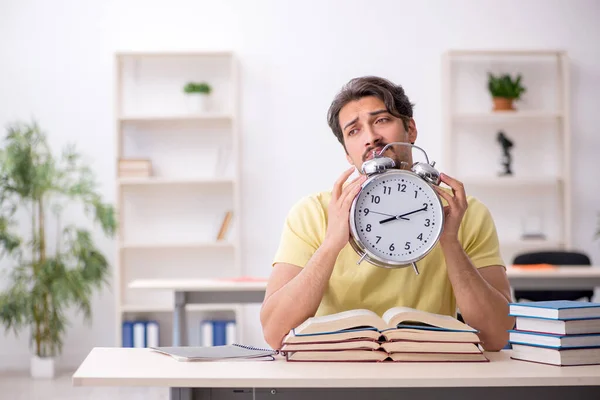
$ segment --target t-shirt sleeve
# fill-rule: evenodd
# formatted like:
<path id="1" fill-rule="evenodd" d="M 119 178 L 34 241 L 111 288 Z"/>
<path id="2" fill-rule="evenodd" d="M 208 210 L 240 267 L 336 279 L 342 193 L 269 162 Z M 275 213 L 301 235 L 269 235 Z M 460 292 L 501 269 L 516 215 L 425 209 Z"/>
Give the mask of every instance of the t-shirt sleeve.
<path id="1" fill-rule="evenodd" d="M 287 263 L 301 267 L 304 267 L 322 243 L 326 230 L 326 222 L 325 211 L 318 200 L 313 196 L 307 196 L 292 206 L 285 220 L 278 248 L 273 259 L 272 265 L 279 263 Z"/>
<path id="2" fill-rule="evenodd" d="M 463 247 L 475 267 L 479 268 L 494 265 L 498 265 L 505 266 L 504 260 L 502 259 L 499 246 L 499 241 L 495 224 L 489 209 L 480 201 L 472 197 L 470 197 L 461 228 L 462 232 L 462 239 Z"/>

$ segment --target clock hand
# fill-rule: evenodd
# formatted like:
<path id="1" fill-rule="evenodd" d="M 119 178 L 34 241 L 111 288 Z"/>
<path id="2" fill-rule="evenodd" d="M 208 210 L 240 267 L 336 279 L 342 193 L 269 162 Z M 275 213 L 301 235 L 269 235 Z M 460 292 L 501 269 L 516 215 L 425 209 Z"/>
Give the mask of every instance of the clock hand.
<path id="1" fill-rule="evenodd" d="M 398 219 L 406 219 L 405 216 L 413 214 L 418 212 L 427 210 L 427 206 L 424 206 L 423 208 L 406 213 L 393 217 L 388 218 L 380 221 L 380 225 L 381 224 L 392 221 Z"/>
<path id="2" fill-rule="evenodd" d="M 386 216 L 391 217 L 396 218 L 396 216 L 389 214 L 378 212 L 370 210 L 369 209 L 369 213 L 372 213 Z M 408 220 L 410 219 L 406 218 L 403 217 L 403 218 L 400 219 Z"/>

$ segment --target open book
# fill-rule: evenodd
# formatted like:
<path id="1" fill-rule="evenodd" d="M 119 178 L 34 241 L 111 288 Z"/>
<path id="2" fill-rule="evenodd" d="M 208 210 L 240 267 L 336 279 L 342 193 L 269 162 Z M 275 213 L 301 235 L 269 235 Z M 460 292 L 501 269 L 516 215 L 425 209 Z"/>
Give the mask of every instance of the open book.
<path id="1" fill-rule="evenodd" d="M 450 316 L 431 313 L 406 307 L 394 307 L 386 311 L 381 317 L 372 311 L 364 309 L 350 310 L 334 314 L 310 318 L 293 330 L 295 336 L 329 333 L 336 333 L 351 329 L 370 329 L 382 333 L 393 329 L 404 328 L 417 328 L 422 330 L 464 332 L 476 333 L 477 331 L 471 327 Z"/>
<path id="2" fill-rule="evenodd" d="M 395 307 L 386 311 L 381 317 L 371 311 L 363 309 L 351 310 L 329 315 L 310 318 L 290 332 L 283 340 L 281 351 L 285 353 L 287 361 L 382 361 L 386 360 L 399 361 L 488 361 L 479 346 L 480 340 L 475 329 L 450 316 L 436 314 L 405 307 Z"/>

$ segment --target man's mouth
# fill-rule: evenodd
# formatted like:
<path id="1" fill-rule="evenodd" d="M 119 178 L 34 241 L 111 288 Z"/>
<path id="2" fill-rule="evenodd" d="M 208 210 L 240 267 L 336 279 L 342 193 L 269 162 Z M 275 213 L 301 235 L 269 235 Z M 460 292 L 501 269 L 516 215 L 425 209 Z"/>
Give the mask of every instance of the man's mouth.
<path id="1" fill-rule="evenodd" d="M 383 146 L 381 147 L 377 147 L 372 149 L 367 152 L 364 158 L 365 161 L 369 160 L 373 158 L 373 153 L 379 154 L 380 152 L 383 148 Z"/>

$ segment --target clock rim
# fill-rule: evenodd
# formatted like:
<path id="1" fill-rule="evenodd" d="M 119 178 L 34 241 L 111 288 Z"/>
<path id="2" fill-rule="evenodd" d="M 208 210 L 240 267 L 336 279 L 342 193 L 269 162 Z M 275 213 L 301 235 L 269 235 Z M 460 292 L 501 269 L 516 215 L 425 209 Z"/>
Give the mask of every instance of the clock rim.
<path id="1" fill-rule="evenodd" d="M 426 257 L 436 246 L 443 231 L 444 221 L 444 217 L 443 205 L 439 195 L 433 188 L 431 184 L 412 171 L 404 170 L 388 170 L 381 173 L 375 173 L 368 177 L 366 181 L 361 186 L 361 191 L 355 197 L 352 202 L 350 210 L 350 243 L 353 248 L 360 257 L 379 267 L 392 269 L 409 267 L 414 263 Z M 356 226 L 355 214 L 357 201 L 364 188 L 371 182 L 377 178 L 381 177 L 384 173 L 396 175 L 411 175 L 421 180 L 426 184 L 430 186 L 439 204 L 441 212 L 440 215 L 440 224 L 439 233 L 427 251 L 420 256 L 411 258 L 404 262 L 386 260 L 371 252 L 358 238 L 359 237 Z"/>

